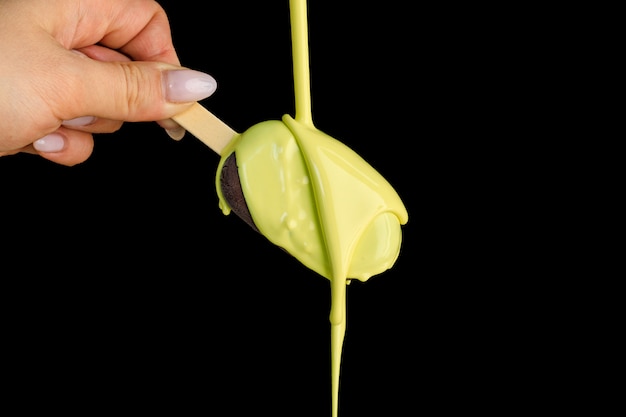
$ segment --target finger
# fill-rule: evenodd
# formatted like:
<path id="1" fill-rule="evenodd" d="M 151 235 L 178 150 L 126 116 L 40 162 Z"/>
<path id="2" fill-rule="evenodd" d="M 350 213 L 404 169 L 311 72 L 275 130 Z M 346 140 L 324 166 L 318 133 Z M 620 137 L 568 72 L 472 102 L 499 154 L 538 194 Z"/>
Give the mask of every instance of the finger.
<path id="1" fill-rule="evenodd" d="M 99 61 L 110 62 L 127 62 L 132 61 L 127 56 L 117 51 L 98 45 L 91 45 L 84 48 L 81 48 L 77 51 L 88 57 Z M 168 119 L 157 121 L 157 122 L 166 132 L 172 139 L 179 140 L 183 138 L 186 132 L 184 128 L 182 127 L 172 119 Z M 80 129 L 82 130 L 96 132 L 89 129 Z"/>
<path id="2" fill-rule="evenodd" d="M 114 121 L 109 119 L 97 118 L 93 116 L 82 116 L 72 119 L 63 121 L 61 125 L 85 132 L 98 133 L 111 133 L 120 129 L 123 123 L 120 121 Z M 131 59 L 119 52 L 99 45 L 90 45 L 86 47 L 74 50 L 72 50 L 81 56 L 99 61 L 110 62 L 114 61 L 123 62 L 127 62 Z"/>
<path id="3" fill-rule="evenodd" d="M 91 133 L 74 130 L 61 127 L 58 130 L 39 139 L 32 144 L 22 149 L 21 152 L 33 153 L 37 154 L 46 159 L 62 165 L 71 166 L 84 162 L 90 157 L 93 151 L 94 145 L 93 137 Z"/>
<path id="4" fill-rule="evenodd" d="M 119 50 L 134 60 L 163 62 L 175 65 L 181 65 L 172 43 L 171 30 L 166 13 L 157 1 L 141 0 L 109 0 L 106 7 L 89 5 L 90 2 L 101 2 L 101 0 L 84 0 L 67 5 L 68 11 L 74 8 L 74 12 L 81 16 L 78 29 L 72 25 L 63 25 L 55 28 L 55 37 L 66 49 L 77 49 L 92 45 L 99 44 L 113 50 Z M 44 2 L 52 10 L 47 14 L 53 14 L 59 6 L 53 2 Z"/>
<path id="5" fill-rule="evenodd" d="M 163 120 L 157 121 L 157 124 L 165 130 L 167 134 L 171 138 L 175 140 L 181 140 L 185 136 L 186 130 L 172 119 Z"/>
<path id="6" fill-rule="evenodd" d="M 59 103 L 51 103 L 51 108 L 65 108 L 64 114 L 59 116 L 64 120 L 89 115 L 113 120 L 142 121 L 165 120 L 185 110 L 194 102 L 208 97 L 214 93 L 217 85 L 213 77 L 204 73 L 157 62 L 101 62 L 72 54 L 76 65 L 62 67 L 59 71 L 67 70 L 69 74 L 61 74 L 57 79 L 66 80 L 62 86 L 56 85 L 57 96 L 51 99 Z"/>
<path id="7" fill-rule="evenodd" d="M 22 151 L 23 150 L 9 150 L 5 151 L 0 151 L 0 157 L 5 156 L 13 155 L 18 153 Z"/>
<path id="8" fill-rule="evenodd" d="M 68 120 L 62 121 L 62 126 L 72 129 L 92 133 L 112 133 L 118 131 L 124 122 L 108 119 L 97 118 L 93 116 L 85 116 Z"/>
<path id="9" fill-rule="evenodd" d="M 90 58 L 98 61 L 107 62 L 127 62 L 132 60 L 129 57 L 118 51 L 105 47 L 98 45 L 90 45 L 85 47 L 73 50 Z"/>
<path id="10" fill-rule="evenodd" d="M 98 42 L 90 42 L 94 44 L 98 43 L 112 49 L 119 50 L 136 61 L 148 61 L 163 62 L 176 65 L 181 65 L 173 45 L 168 17 L 162 7 L 156 2 L 126 1 L 119 7 L 114 7 L 110 9 L 111 16 L 106 35 Z M 103 17 L 98 13 L 94 18 L 97 22 Z"/>

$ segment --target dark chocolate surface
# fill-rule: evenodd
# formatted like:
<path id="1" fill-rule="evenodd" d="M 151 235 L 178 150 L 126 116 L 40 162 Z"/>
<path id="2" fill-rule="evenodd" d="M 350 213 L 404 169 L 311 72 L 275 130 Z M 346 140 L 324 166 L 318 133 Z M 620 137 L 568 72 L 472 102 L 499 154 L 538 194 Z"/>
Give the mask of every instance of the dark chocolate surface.
<path id="1" fill-rule="evenodd" d="M 220 176 L 220 184 L 223 195 L 233 212 L 243 220 L 251 227 L 258 232 L 259 231 L 253 220 L 245 199 L 241 186 L 236 159 L 236 155 L 234 151 L 226 160 L 223 166 Z"/>

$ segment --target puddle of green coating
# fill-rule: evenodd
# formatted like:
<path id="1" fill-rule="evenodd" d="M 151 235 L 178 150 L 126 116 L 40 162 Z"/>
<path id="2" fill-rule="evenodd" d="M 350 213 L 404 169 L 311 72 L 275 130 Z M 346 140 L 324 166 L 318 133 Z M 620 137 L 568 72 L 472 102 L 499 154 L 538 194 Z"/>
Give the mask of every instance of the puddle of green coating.
<path id="1" fill-rule="evenodd" d="M 312 122 L 309 75 L 306 0 L 290 0 L 296 112 L 295 118 L 285 114 L 281 120 L 271 120 L 256 124 L 232 140 L 223 151 L 217 171 L 216 186 L 220 206 L 225 215 L 232 211 L 222 194 L 219 175 L 226 159 L 235 151 L 243 193 L 254 223 L 262 234 L 274 244 L 283 248 L 307 267 L 330 280 L 331 288 L 331 361 L 332 417 L 338 417 L 339 386 L 342 350 L 346 326 L 346 286 L 351 278 L 363 281 L 392 267 L 399 254 L 402 237 L 401 226 L 408 222 L 408 214 L 402 201 L 391 185 L 361 157 L 341 142 L 318 130 Z"/>

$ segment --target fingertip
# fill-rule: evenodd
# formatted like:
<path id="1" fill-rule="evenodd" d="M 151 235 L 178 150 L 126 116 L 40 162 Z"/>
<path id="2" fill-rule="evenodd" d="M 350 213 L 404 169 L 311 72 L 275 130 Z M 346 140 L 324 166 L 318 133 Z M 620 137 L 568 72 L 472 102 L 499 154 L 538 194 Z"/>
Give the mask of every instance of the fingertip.
<path id="1" fill-rule="evenodd" d="M 164 120 L 157 121 L 157 124 L 163 128 L 168 136 L 176 141 L 180 141 L 184 137 L 186 133 L 186 129 L 172 119 L 166 119 Z"/>
<path id="2" fill-rule="evenodd" d="M 42 153 L 57 153 L 61 151 L 65 148 L 66 139 L 62 134 L 55 132 L 43 137 L 37 140 L 33 143 L 33 147 L 38 151 Z"/>
<path id="3" fill-rule="evenodd" d="M 217 90 L 217 83 L 214 77 L 206 73 L 194 70 L 186 69 L 181 69 L 177 70 L 169 70 L 165 71 L 163 80 L 166 97 L 168 101 L 175 103 L 183 103 L 199 101 L 209 97 Z"/>
<path id="4" fill-rule="evenodd" d="M 83 117 L 78 117 L 73 119 L 65 120 L 62 123 L 63 126 L 70 127 L 85 127 L 90 125 L 94 123 L 97 119 L 96 117 L 92 116 L 81 116 Z"/>
<path id="5" fill-rule="evenodd" d="M 185 136 L 186 132 L 185 128 L 179 127 L 181 128 L 171 129 L 165 129 L 166 132 L 168 136 L 172 139 L 179 141 Z"/>
<path id="6" fill-rule="evenodd" d="M 42 157 L 56 163 L 67 166 L 73 166 L 86 161 L 91 155 L 93 151 L 94 145 L 93 137 L 91 133 L 60 128 L 59 130 L 44 137 L 34 142 L 33 147 L 38 153 Z"/>

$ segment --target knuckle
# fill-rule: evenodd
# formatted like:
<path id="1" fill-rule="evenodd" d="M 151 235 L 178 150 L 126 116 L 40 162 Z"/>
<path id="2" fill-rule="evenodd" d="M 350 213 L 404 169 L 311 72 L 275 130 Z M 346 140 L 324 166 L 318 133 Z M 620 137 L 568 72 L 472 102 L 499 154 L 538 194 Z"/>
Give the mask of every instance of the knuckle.
<path id="1" fill-rule="evenodd" d="M 123 74 L 124 89 L 121 89 L 124 95 L 120 101 L 120 105 L 125 106 L 123 110 L 126 114 L 135 115 L 141 112 L 142 102 L 142 95 L 146 93 L 142 89 L 143 86 L 149 85 L 146 75 L 135 65 L 127 63 L 121 63 L 121 67 Z"/>

